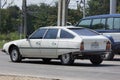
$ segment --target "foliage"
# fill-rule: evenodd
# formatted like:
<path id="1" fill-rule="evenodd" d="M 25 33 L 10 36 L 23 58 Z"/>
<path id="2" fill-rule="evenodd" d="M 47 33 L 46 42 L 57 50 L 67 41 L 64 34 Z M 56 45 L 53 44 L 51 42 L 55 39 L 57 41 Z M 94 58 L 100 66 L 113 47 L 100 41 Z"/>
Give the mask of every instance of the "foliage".
<path id="1" fill-rule="evenodd" d="M 11 32 L 7 34 L 0 34 L 0 41 L 5 40 L 5 41 L 9 41 L 16 40 L 20 38 L 18 33 L 16 32 Z"/>
<path id="2" fill-rule="evenodd" d="M 0 34 L 0 47 L 1 49 L 4 44 L 5 43 L 10 41 L 17 40 L 20 38 L 18 33 L 16 32 L 12 32 L 8 34 Z"/>
<path id="3" fill-rule="evenodd" d="M 53 26 L 57 25 L 57 16 L 58 8 L 58 4 L 57 2 L 55 6 L 51 6 L 47 4 L 43 3 L 42 3 L 38 5 L 31 5 L 27 6 L 27 31 L 28 33 L 26 34 L 31 34 L 32 32 L 40 27 L 46 26 L 50 26 L 54 25 Z M 5 9 L 1 9 L 1 21 L 0 34 L 8 34 L 8 33 L 17 31 L 20 32 L 20 27 L 22 23 L 22 12 L 19 7 L 15 6 L 11 6 Z M 86 10 L 87 16 L 92 15 L 104 14 L 108 14 L 109 12 L 109 8 L 110 0 L 88 0 L 88 4 Z M 80 9 L 79 6 L 77 10 L 73 9 L 68 9 L 68 12 L 67 21 L 72 23 L 73 24 L 74 24 L 79 21 L 82 17 L 82 9 Z M 117 13 L 120 13 L 120 0 L 117 0 Z"/>
<path id="4" fill-rule="evenodd" d="M 30 27 L 28 29 L 30 30 L 32 29 L 29 29 L 31 27 L 33 29 L 36 29 L 40 27 L 47 26 L 56 26 L 57 24 L 57 13 L 58 9 L 57 2 L 55 6 L 51 6 L 44 3 L 39 4 L 41 5 L 29 5 L 27 9 L 28 9 L 29 13 L 28 13 L 30 19 L 31 16 L 31 19 L 28 20 L 28 24 L 31 24 L 32 26 L 29 25 L 28 27 Z M 69 9 L 68 12 L 67 21 L 73 23 L 73 24 L 77 22 L 80 18 L 82 18 L 80 11 L 72 9 Z M 33 14 L 30 13 L 31 11 L 32 13 Z M 28 31 L 31 32 L 33 31 Z"/>
<path id="5" fill-rule="evenodd" d="M 87 9 L 87 16 L 92 15 L 106 14 L 109 14 L 110 9 L 109 5 L 110 7 L 110 0 L 90 0 L 88 1 L 88 5 L 89 7 Z M 117 0 L 117 13 L 120 13 L 120 0 Z"/>
<path id="6" fill-rule="evenodd" d="M 89 6 L 87 10 L 88 10 L 88 14 L 86 15 L 95 15 L 104 14 L 108 14 L 109 12 L 109 8 L 110 0 L 92 0 L 88 1 L 88 6 Z"/>
<path id="7" fill-rule="evenodd" d="M 117 7 L 118 5 L 117 9 L 117 13 L 120 13 L 120 0 L 117 0 Z"/>
<path id="8" fill-rule="evenodd" d="M 6 8 L 8 9 L 2 9 L 1 12 L 1 16 L 2 14 L 1 18 L 1 22 L 0 33 L 8 33 L 14 31 L 15 31 L 20 24 L 20 9 L 16 6 L 12 6 L 10 7 Z"/>

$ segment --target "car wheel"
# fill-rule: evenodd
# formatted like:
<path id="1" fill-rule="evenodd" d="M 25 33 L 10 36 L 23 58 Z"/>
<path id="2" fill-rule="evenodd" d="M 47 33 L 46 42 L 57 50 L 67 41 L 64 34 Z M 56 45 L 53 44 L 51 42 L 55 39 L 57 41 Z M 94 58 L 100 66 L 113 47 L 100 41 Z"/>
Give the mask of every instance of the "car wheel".
<path id="1" fill-rule="evenodd" d="M 61 54 L 60 60 L 61 58 L 61 63 L 64 65 L 69 65 L 74 63 L 74 59 L 72 55 L 70 54 L 63 54 L 62 56 Z"/>
<path id="2" fill-rule="evenodd" d="M 51 59 L 49 58 L 44 58 L 42 59 L 44 63 L 50 63 Z"/>
<path id="3" fill-rule="evenodd" d="M 91 64 L 97 65 L 101 64 L 103 61 L 103 57 L 100 55 L 96 55 L 98 56 L 92 56 L 90 59 L 90 61 L 93 63 Z"/>
<path id="4" fill-rule="evenodd" d="M 113 60 L 114 56 L 114 52 L 110 52 L 106 54 L 105 53 L 105 58 L 103 59 L 108 60 Z"/>
<path id="5" fill-rule="evenodd" d="M 19 62 L 23 59 L 22 58 L 20 54 L 19 49 L 17 47 L 13 47 L 11 50 L 10 55 L 11 61 L 14 62 Z"/>

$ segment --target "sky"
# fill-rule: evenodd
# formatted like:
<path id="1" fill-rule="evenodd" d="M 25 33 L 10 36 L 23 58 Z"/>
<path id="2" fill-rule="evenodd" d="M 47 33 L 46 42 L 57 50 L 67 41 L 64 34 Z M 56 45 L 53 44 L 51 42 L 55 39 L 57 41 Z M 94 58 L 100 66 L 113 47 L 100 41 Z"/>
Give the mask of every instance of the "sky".
<path id="1" fill-rule="evenodd" d="M 54 5 L 54 1 L 55 2 L 59 0 L 27 0 L 27 5 L 34 4 L 45 3 L 50 5 Z M 11 0 L 7 0 L 7 4 L 3 7 L 5 8 L 13 1 L 15 1 L 11 4 L 13 5 L 16 5 L 20 7 L 21 9 L 22 5 L 22 0 Z M 77 8 L 77 2 L 75 1 L 81 1 L 79 0 L 71 0 L 69 6 L 70 8 L 75 9 Z M 4 4 L 5 0 L 1 0 L 2 2 L 2 6 Z"/>

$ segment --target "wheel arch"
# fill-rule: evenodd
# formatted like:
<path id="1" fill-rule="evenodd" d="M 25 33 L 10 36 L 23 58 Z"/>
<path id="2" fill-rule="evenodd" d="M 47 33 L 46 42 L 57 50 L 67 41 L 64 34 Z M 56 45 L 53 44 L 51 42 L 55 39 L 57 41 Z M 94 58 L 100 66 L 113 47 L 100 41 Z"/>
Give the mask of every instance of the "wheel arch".
<path id="1" fill-rule="evenodd" d="M 112 36 L 108 35 L 105 35 L 105 37 L 109 39 L 111 41 L 112 45 L 115 43 L 115 42 Z"/>
<path id="2" fill-rule="evenodd" d="M 10 54 L 12 49 L 15 47 L 18 49 L 19 49 L 17 45 L 13 44 L 11 44 L 8 49 L 9 54 Z"/>
<path id="3" fill-rule="evenodd" d="M 70 53 L 65 53 L 58 55 L 59 60 L 63 54 L 72 54 L 72 52 L 68 52 Z"/>

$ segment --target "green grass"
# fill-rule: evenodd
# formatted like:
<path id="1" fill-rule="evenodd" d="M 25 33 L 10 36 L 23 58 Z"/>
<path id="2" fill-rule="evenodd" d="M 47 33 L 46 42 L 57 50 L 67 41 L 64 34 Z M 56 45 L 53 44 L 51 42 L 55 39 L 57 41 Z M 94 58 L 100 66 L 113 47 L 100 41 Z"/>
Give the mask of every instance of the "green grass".
<path id="1" fill-rule="evenodd" d="M 18 33 L 16 32 L 12 32 L 8 34 L 0 34 L 0 50 L 2 48 L 5 43 L 11 41 L 16 40 L 20 38 Z"/>
<path id="2" fill-rule="evenodd" d="M 2 49 L 3 45 L 8 41 L 3 41 L 5 40 L 1 41 L 0 42 L 0 49 Z"/>

